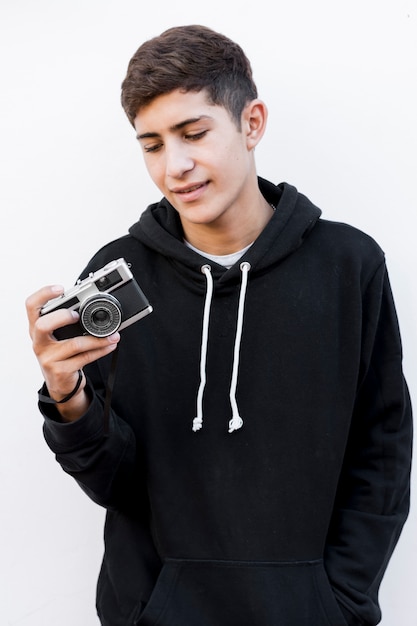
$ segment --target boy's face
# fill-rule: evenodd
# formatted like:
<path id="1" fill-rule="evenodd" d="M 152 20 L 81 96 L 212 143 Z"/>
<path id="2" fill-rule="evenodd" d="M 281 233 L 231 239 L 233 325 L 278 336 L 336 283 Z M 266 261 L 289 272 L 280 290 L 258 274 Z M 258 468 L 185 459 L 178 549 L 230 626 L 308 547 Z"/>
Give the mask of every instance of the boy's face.
<path id="1" fill-rule="evenodd" d="M 258 192 L 253 155 L 254 140 L 249 130 L 251 124 L 245 119 L 246 108 L 242 115 L 242 132 L 238 128 L 225 107 L 209 104 L 205 91 L 185 93 L 177 90 L 158 97 L 140 111 L 134 122 L 138 139 L 142 147 L 146 166 L 152 179 L 162 193 L 177 210 L 187 235 L 187 226 L 194 228 L 202 224 L 229 228 L 233 220 L 241 219 L 241 208 L 253 198 L 253 194 Z"/>

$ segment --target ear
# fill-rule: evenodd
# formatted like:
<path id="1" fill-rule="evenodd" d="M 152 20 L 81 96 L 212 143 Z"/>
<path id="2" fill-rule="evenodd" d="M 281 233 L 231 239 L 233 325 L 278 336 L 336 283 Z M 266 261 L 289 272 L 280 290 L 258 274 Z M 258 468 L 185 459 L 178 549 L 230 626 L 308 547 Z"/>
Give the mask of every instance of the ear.
<path id="1" fill-rule="evenodd" d="M 260 140 L 265 132 L 268 114 L 267 108 L 264 102 L 258 99 L 254 99 L 247 104 L 242 113 L 242 131 L 245 136 L 248 150 L 253 150 Z"/>

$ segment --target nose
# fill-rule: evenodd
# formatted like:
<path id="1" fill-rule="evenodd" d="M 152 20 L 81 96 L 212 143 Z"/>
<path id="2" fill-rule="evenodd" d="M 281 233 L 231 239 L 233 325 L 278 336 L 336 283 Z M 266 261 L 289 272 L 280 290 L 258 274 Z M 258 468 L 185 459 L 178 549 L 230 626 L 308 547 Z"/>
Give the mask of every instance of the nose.
<path id="1" fill-rule="evenodd" d="M 166 146 L 166 173 L 168 177 L 175 179 L 181 179 L 185 174 L 193 169 L 194 165 L 194 160 L 186 146 L 176 142 Z"/>

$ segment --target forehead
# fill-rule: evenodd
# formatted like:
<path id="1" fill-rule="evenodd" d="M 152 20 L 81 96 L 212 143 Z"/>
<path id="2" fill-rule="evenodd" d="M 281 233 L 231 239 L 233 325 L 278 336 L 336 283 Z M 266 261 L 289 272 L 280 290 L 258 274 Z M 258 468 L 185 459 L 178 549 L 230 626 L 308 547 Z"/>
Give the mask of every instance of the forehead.
<path id="1" fill-rule="evenodd" d="M 135 118 L 134 123 L 138 135 L 146 133 L 159 133 L 171 130 L 181 125 L 184 121 L 203 118 L 215 121 L 231 121 L 231 118 L 227 110 L 223 106 L 210 103 L 206 90 L 202 90 L 198 92 L 191 91 L 185 92 L 181 90 L 176 90 L 169 93 L 161 95 L 155 98 L 147 105 L 141 108 Z"/>

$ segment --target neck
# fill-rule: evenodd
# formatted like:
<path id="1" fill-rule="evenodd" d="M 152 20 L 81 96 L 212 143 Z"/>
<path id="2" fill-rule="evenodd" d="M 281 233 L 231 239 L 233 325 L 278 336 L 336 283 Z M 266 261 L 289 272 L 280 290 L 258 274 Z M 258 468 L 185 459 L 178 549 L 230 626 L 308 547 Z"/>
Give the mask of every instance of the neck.
<path id="1" fill-rule="evenodd" d="M 186 240 L 196 248 L 209 254 L 220 255 L 227 255 L 241 250 L 253 242 L 263 230 L 275 211 L 259 192 L 258 201 L 246 210 L 238 210 L 236 216 L 224 221 L 220 224 L 216 223 L 202 224 L 183 224 L 184 234 Z"/>

